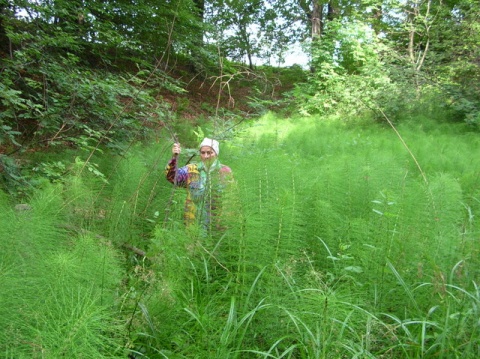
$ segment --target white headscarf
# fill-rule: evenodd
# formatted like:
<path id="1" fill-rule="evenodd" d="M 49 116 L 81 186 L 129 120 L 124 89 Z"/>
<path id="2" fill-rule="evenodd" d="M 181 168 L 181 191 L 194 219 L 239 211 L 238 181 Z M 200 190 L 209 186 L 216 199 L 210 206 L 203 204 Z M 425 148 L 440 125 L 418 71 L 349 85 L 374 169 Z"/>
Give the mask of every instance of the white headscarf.
<path id="1" fill-rule="evenodd" d="M 215 152 L 218 157 L 219 153 L 219 142 L 213 139 L 208 138 L 204 138 L 200 145 L 200 148 L 206 146 L 211 147 Z"/>

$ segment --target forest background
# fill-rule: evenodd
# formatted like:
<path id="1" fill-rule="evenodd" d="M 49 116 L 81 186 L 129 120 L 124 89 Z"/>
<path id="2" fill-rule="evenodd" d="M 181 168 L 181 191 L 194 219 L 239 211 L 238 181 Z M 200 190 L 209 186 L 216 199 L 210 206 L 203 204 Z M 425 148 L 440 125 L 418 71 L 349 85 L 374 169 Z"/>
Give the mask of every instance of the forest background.
<path id="1" fill-rule="evenodd" d="M 0 269 L 0 356 L 8 358 L 108 357 L 131 358 L 370 358 L 479 357 L 479 229 L 475 219 L 480 209 L 479 135 L 480 117 L 480 4 L 475 0 L 303 1 L 182 0 L 152 1 L 58 0 L 54 1 L 4 0 L 0 2 Z M 203 135 L 221 139 L 222 159 L 234 170 L 237 187 L 225 200 L 231 207 L 226 233 L 205 238 L 184 228 L 181 219 L 183 192 L 167 184 L 162 172 L 174 140 L 188 148 L 180 162 L 188 162 Z M 283 66 L 290 50 L 301 43 L 308 66 Z"/>

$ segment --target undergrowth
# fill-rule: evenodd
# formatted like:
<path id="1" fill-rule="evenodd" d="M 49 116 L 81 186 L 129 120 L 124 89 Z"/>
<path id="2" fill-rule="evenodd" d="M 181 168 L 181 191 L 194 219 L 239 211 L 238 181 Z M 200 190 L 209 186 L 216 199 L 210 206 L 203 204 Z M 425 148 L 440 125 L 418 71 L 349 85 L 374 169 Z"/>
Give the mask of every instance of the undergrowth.
<path id="1" fill-rule="evenodd" d="M 1 269 L 0 276 L 2 291 L 0 298 L 0 319 L 2 330 L 0 336 L 0 356 L 7 358 L 112 357 L 123 357 L 124 331 L 114 309 L 119 298 L 118 290 L 123 276 L 123 264 L 119 254 L 107 240 L 100 239 L 89 233 L 81 233 L 72 229 L 66 219 L 65 205 L 75 198 L 68 197 L 61 185 L 47 185 L 32 198 L 28 204 L 17 205 L 14 210 L 3 195 L 0 199 L 0 238 L 2 250 L 0 256 Z"/>
<path id="2" fill-rule="evenodd" d="M 221 161 L 233 168 L 236 183 L 224 195 L 223 230 L 206 234 L 182 225 L 184 190 L 169 185 L 162 171 L 169 157 L 172 141 L 163 133 L 155 143 L 133 147 L 124 158 L 102 156 L 95 159 L 103 178 L 75 163 L 65 179 L 38 192 L 23 210 L 13 209 L 6 196 L 1 198 L 2 265 L 1 319 L 4 330 L 1 345 L 5 357 L 106 357 L 157 358 L 427 358 L 476 357 L 479 353 L 479 230 L 475 219 L 480 209 L 479 136 L 457 125 L 430 126 L 427 120 L 405 121 L 397 129 L 404 143 L 390 127 L 379 124 L 366 126 L 319 118 L 282 119 L 267 114 L 261 120 L 238 127 L 235 138 L 221 144 Z M 184 164 L 190 157 L 183 154 L 179 163 Z"/>

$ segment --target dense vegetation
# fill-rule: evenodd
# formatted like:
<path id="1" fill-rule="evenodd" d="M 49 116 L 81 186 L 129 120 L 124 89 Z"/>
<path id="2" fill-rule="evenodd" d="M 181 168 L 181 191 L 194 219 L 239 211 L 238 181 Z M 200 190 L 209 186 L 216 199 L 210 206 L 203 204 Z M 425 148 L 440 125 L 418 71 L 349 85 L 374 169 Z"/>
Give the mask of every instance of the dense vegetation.
<path id="1" fill-rule="evenodd" d="M 69 146 L 90 151 L 99 144 L 120 151 L 133 140 L 146 137 L 164 124 L 193 115 L 203 114 L 208 123 L 231 120 L 261 114 L 267 109 L 290 106 L 290 110 L 307 115 L 340 113 L 352 115 L 371 110 L 383 120 L 382 111 L 392 120 L 401 113 L 424 107 L 443 107 L 449 119 L 479 126 L 479 90 L 480 6 L 476 0 L 463 0 L 433 2 L 429 0 L 393 1 L 245 1 L 198 0 L 144 1 L 140 4 L 124 1 L 68 0 L 40 1 L 8 0 L 0 3 L 0 141 L 2 172 L 12 181 L 18 174 L 15 162 L 19 153 L 60 146 Z M 281 64 L 292 44 L 303 44 L 310 72 L 294 66 L 287 77 L 271 65 Z M 255 60 L 265 66 L 255 66 Z"/>
<path id="2" fill-rule="evenodd" d="M 222 157 L 235 171 L 236 187 L 227 198 L 233 216 L 225 215 L 228 231 L 206 237 L 183 227 L 181 216 L 184 190 L 172 188 L 163 177 L 163 167 L 168 159 L 171 143 L 168 132 L 160 134 L 158 143 L 133 147 L 125 158 L 102 154 L 96 160 L 108 183 L 91 171 L 82 171 L 82 163 L 77 163 L 56 183 L 44 182 L 27 204 L 14 208 L 6 196 L 2 196 L 1 225 L 2 256 L 1 339 L 3 357 L 81 357 L 218 358 L 309 358 L 378 357 L 391 358 L 460 357 L 475 358 L 479 353 L 479 230 L 476 216 L 480 210 L 480 157 L 470 155 L 480 150 L 479 135 L 460 125 L 440 125 L 429 119 L 417 117 L 397 128 L 412 153 L 408 151 L 390 128 L 373 124 L 345 126 L 335 119 L 329 121 L 299 117 L 289 120 L 269 115 L 241 127 L 233 140 L 223 143 Z M 68 151 L 50 161 L 68 157 Z"/>
<path id="3" fill-rule="evenodd" d="M 480 122 L 480 4 L 475 0 L 349 1 L 270 1 L 216 0 L 130 1 L 62 0 L 49 1 L 9 0 L 0 2 L 0 327 L 0 358 L 477 358 L 480 354 L 479 287 L 480 138 L 478 134 Z M 206 235 L 184 227 L 181 217 L 185 192 L 167 183 L 163 173 L 173 141 L 180 141 L 186 149 L 179 161 L 186 164 L 204 134 L 221 140 L 221 160 L 234 169 L 235 185 L 225 196 L 224 232 Z M 307 66 L 281 66 L 290 47 L 301 42 L 308 60 Z"/>

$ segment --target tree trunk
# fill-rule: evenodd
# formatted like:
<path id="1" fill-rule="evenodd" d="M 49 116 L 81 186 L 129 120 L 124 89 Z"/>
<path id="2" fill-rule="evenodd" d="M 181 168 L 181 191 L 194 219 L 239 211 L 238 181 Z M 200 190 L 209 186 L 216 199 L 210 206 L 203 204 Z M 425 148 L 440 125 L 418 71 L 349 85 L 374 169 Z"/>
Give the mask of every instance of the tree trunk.
<path id="1" fill-rule="evenodd" d="M 410 61 L 414 67 L 415 61 L 415 53 L 414 49 L 415 45 L 415 36 L 416 32 L 415 27 L 415 20 L 418 15 L 418 8 L 415 3 L 411 5 L 413 6 L 409 9 L 408 13 L 407 20 L 409 31 L 408 38 L 409 36 L 408 46 L 407 50 Z"/>
<path id="2" fill-rule="evenodd" d="M 3 18 L 6 14 L 8 10 L 7 5 L 2 3 L 0 6 L 0 53 L 2 58 L 3 54 L 7 54 L 11 51 L 9 51 L 9 46 L 10 42 L 8 37 L 7 36 L 4 25 Z"/>
<path id="3" fill-rule="evenodd" d="M 323 4 L 318 0 L 314 0 L 312 5 L 311 20 L 312 31 L 311 32 L 312 40 L 314 41 L 319 40 L 323 31 Z"/>
<path id="4" fill-rule="evenodd" d="M 197 14 L 198 18 L 200 24 L 203 24 L 204 20 L 205 10 L 205 0 L 194 0 L 194 3 L 197 10 Z M 203 45 L 203 28 L 202 31 L 199 31 L 196 41 L 196 45 L 201 46 Z"/>
<path id="5" fill-rule="evenodd" d="M 420 5 L 422 5 L 420 0 L 416 0 L 409 3 L 410 7 L 406 9 L 408 15 L 407 19 L 409 31 L 408 38 L 409 38 L 407 50 L 409 59 L 410 60 L 415 78 L 415 83 L 418 89 L 419 87 L 419 74 L 423 65 L 429 49 L 430 43 L 430 29 L 432 25 L 432 20 L 429 20 L 431 16 L 431 0 L 427 0 L 423 5 L 425 5 L 423 9 L 425 13 L 422 14 Z M 420 39 L 417 44 L 418 37 Z"/>
<path id="6" fill-rule="evenodd" d="M 203 69 L 203 65 L 204 61 L 202 53 L 200 50 L 204 44 L 204 25 L 203 27 L 205 12 L 205 0 L 193 0 L 196 10 L 196 15 L 198 20 L 199 26 L 199 30 L 194 36 L 193 46 L 190 50 L 190 71 L 194 73 L 200 73 Z"/>
<path id="7" fill-rule="evenodd" d="M 373 13 L 373 17 L 372 26 L 374 31 L 377 36 L 380 34 L 381 28 L 381 23 L 383 15 L 383 11 L 381 3 L 377 8 L 374 9 Z"/>

